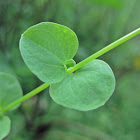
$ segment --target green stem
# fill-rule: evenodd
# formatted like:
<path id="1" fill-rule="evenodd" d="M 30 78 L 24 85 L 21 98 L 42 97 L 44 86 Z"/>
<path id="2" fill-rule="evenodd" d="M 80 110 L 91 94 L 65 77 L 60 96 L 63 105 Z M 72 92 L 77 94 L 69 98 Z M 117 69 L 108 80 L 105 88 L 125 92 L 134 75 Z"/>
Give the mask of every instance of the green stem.
<path id="1" fill-rule="evenodd" d="M 71 73 L 80 68 L 84 65 L 96 58 L 111 50 L 121 44 L 132 38 L 137 35 L 140 34 L 140 28 L 138 28 L 138 29 L 132 32 L 116 41 L 102 49 L 94 54 L 90 56 L 84 60 L 80 62 L 73 67 L 66 70 L 67 75 L 68 74 Z M 9 107 L 4 108 L 2 112 L 0 112 L 0 115 L 8 111 L 17 105 L 23 102 L 37 94 L 48 87 L 50 84 L 45 83 L 43 84 L 37 88 L 27 94 L 14 102 L 8 106 Z"/>
<path id="2" fill-rule="evenodd" d="M 48 87 L 50 84 L 45 83 L 43 84 L 32 91 L 28 93 L 22 97 L 11 104 L 5 108 L 3 110 L 1 113 L 2 114 L 8 111 L 17 105 L 25 101 L 30 98 L 39 93 Z"/>
<path id="3" fill-rule="evenodd" d="M 136 36 L 136 35 L 140 34 L 140 28 L 138 28 L 138 29 L 121 38 L 114 42 L 102 49 L 90 56 L 77 64 L 73 67 L 66 70 L 67 75 L 68 74 L 71 73 L 75 71 L 84 65 L 96 58 L 100 56 L 113 49 L 119 45 Z"/>

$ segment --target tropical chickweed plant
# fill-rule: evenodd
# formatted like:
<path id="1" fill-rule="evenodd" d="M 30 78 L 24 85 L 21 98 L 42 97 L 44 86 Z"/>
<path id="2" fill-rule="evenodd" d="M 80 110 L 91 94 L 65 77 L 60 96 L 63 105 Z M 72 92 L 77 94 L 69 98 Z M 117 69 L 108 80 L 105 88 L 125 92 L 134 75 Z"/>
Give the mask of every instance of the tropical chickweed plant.
<path id="1" fill-rule="evenodd" d="M 73 59 L 78 49 L 78 40 L 76 34 L 70 29 L 62 25 L 50 22 L 44 22 L 31 27 L 24 32 L 21 37 L 20 42 L 20 51 L 23 59 L 25 63 L 28 67 L 40 80 L 45 83 L 27 94 L 23 96 L 22 90 L 20 85 L 16 78 L 6 73 L 0 72 L 0 129 L 0 139 L 2 139 L 9 133 L 10 129 L 10 121 L 9 117 L 4 115 L 7 111 L 15 109 L 19 106 L 19 104 L 37 94 L 48 87 L 51 98 L 57 103 L 66 107 L 82 111 L 86 111 L 95 109 L 105 104 L 112 94 L 115 88 L 115 78 L 113 73 L 109 65 L 105 62 L 96 58 L 100 56 L 119 45 L 137 35 L 140 34 L 140 28 L 123 37 L 111 44 L 104 48 L 77 64 Z"/>

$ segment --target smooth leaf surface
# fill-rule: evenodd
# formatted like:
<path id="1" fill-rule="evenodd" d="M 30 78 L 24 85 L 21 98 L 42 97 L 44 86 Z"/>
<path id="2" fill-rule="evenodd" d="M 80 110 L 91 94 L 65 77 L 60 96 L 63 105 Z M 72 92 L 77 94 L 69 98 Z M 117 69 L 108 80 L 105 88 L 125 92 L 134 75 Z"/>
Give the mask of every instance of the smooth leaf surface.
<path id="1" fill-rule="evenodd" d="M 21 54 L 26 64 L 29 68 L 38 78 L 44 82 L 49 83 L 55 83 L 60 81 L 64 78 L 65 72 L 65 68 L 64 66 L 66 61 L 73 58 L 77 51 L 78 47 L 78 40 L 74 32 L 70 29 L 64 26 L 54 23 L 48 22 L 44 22 L 31 27 L 26 31 L 24 33 L 21 38 L 20 43 L 20 48 Z"/>
<path id="2" fill-rule="evenodd" d="M 11 121 L 10 121 L 9 117 L 5 116 L 0 116 L 0 140 L 1 140 L 9 134 L 10 130 Z"/>
<path id="3" fill-rule="evenodd" d="M 0 112 L 4 110 L 3 109 L 10 105 L 12 103 L 16 100 L 20 98 L 21 96 L 22 98 L 22 93 L 23 95 L 21 87 L 17 79 L 14 77 L 6 73 L 0 72 Z"/>
<path id="4" fill-rule="evenodd" d="M 73 74 L 67 74 L 63 80 L 60 83 L 52 84 L 50 88 L 50 94 L 53 100 L 57 103 L 64 106 L 75 109 L 83 111 L 87 111 L 90 110 L 95 109 L 105 104 L 105 103 L 109 98 L 112 94 L 114 90 L 115 86 L 115 80 L 114 75 L 111 69 L 108 64 L 101 60 L 93 60 L 78 70 Z"/>

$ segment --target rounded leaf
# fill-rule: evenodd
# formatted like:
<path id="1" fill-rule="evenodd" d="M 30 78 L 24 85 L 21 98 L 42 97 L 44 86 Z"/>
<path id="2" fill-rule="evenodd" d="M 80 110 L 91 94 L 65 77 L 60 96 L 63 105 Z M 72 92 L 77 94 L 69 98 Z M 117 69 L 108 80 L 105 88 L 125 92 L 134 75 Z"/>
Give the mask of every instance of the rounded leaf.
<path id="1" fill-rule="evenodd" d="M 74 32 L 70 29 L 64 26 L 54 23 L 48 22 L 44 22 L 31 27 L 31 28 L 25 31 L 20 40 L 20 48 L 21 54 L 26 64 L 29 68 L 38 78 L 44 82 L 49 83 L 55 83 L 60 81 L 64 78 L 65 72 L 65 62 L 68 60 L 73 58 L 77 51 L 78 47 L 78 41 L 77 37 Z"/>
<path id="2" fill-rule="evenodd" d="M 0 140 L 1 140 L 9 134 L 10 130 L 11 120 L 10 121 L 9 117 L 5 116 L 0 116 Z"/>
<path id="3" fill-rule="evenodd" d="M 61 105 L 71 108 L 83 111 L 87 111 L 90 110 L 95 109 L 105 104 L 105 102 L 109 99 L 113 92 L 115 88 L 115 80 L 114 75 L 109 65 L 103 61 L 95 59 L 82 67 L 73 74 L 67 74 L 64 79 L 60 82 L 55 84 L 50 85 L 50 95 L 55 102 Z"/>
<path id="4" fill-rule="evenodd" d="M 17 79 L 14 77 L 6 73 L 0 72 L 0 112 L 2 112 L 4 108 L 8 107 L 8 106 L 16 100 L 22 97 L 23 94 L 22 91 L 21 87 Z"/>

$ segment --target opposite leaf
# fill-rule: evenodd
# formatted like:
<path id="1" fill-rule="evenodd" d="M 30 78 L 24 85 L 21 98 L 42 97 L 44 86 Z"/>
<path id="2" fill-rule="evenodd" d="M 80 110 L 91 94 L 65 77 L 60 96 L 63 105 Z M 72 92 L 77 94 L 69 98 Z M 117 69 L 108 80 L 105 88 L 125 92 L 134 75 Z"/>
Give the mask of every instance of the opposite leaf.
<path id="1" fill-rule="evenodd" d="M 64 26 L 54 23 L 49 22 L 46 22 L 33 26 L 26 31 L 24 33 L 21 38 L 20 43 L 20 48 L 21 54 L 26 64 L 29 68 L 38 78 L 44 82 L 49 83 L 49 84 L 59 82 L 64 78 L 65 72 L 65 65 L 66 61 L 73 58 L 77 51 L 78 47 L 78 40 L 74 32 L 70 29 Z"/>
<path id="2" fill-rule="evenodd" d="M 67 74 L 63 80 L 60 83 L 52 84 L 50 88 L 50 94 L 53 100 L 59 104 L 60 104 L 67 107 L 83 111 L 87 111 L 90 110 L 95 109 L 105 104 L 105 103 L 109 98 L 112 94 L 115 88 L 115 80 L 114 75 L 111 69 L 108 64 L 103 61 L 95 59 L 82 67 L 73 74 Z"/>
<path id="3" fill-rule="evenodd" d="M 15 78 L 12 76 L 8 74 L 1 72 L 0 73 L 0 112 L 3 112 L 4 108 L 8 107 L 8 106 L 16 100 L 20 98 L 21 96 L 22 98 L 22 90 L 20 85 L 16 78 Z"/>
<path id="4" fill-rule="evenodd" d="M 0 140 L 1 140 L 9 134 L 10 130 L 11 121 L 10 121 L 9 117 L 5 116 L 0 116 Z"/>

